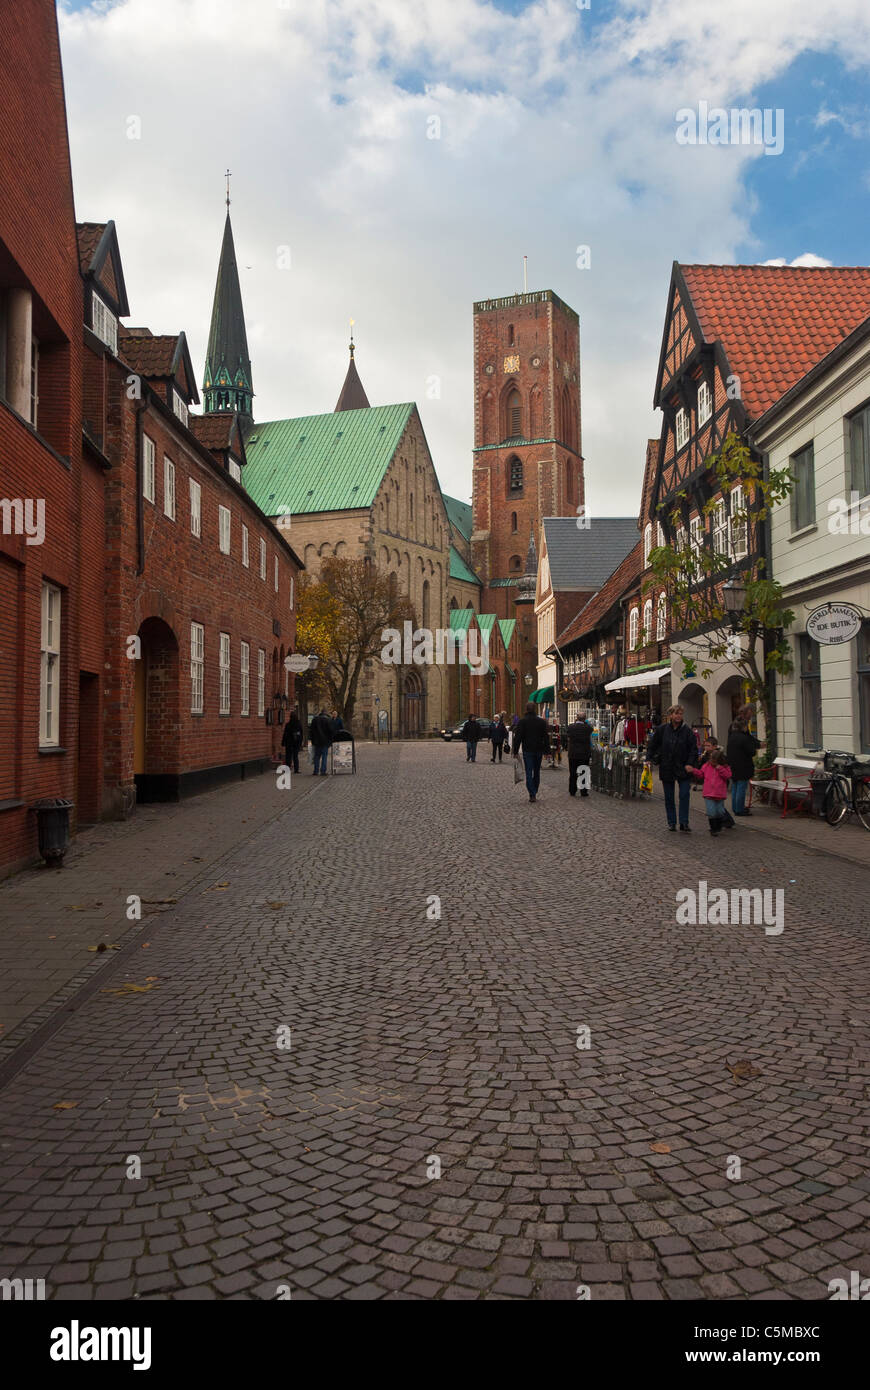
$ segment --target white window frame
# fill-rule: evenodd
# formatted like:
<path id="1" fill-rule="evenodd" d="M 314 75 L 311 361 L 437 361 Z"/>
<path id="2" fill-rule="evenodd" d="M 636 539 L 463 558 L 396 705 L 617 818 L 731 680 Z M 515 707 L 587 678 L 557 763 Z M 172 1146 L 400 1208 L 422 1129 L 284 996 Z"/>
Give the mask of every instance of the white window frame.
<path id="1" fill-rule="evenodd" d="M 694 556 L 697 569 L 699 563 L 698 559 L 703 545 L 704 535 L 703 519 L 699 514 L 690 518 L 689 529 L 689 538 L 690 546 Z"/>
<path id="2" fill-rule="evenodd" d="M 648 566 L 652 545 L 653 530 L 652 524 L 648 522 L 644 527 L 643 538 L 643 553 L 644 567 Z"/>
<path id="3" fill-rule="evenodd" d="M 648 645 L 652 640 L 653 603 L 651 598 L 647 598 L 644 603 L 643 610 L 642 624 L 643 642 L 644 646 Z"/>
<path id="4" fill-rule="evenodd" d="M 713 540 L 714 552 L 718 555 L 729 555 L 728 516 L 726 504 L 724 497 L 716 500 L 713 511 Z"/>
<path id="5" fill-rule="evenodd" d="M 201 495 L 201 485 L 194 479 L 190 477 L 189 482 L 190 510 L 190 525 L 191 533 L 197 537 L 201 537 L 201 522 L 202 518 Z"/>
<path id="6" fill-rule="evenodd" d="M 171 520 L 176 521 L 176 479 L 175 464 L 168 456 L 164 454 L 164 481 L 163 498 L 164 514 Z"/>
<path id="7" fill-rule="evenodd" d="M 265 711 L 265 649 L 258 649 L 257 699 L 258 717 L 264 717 Z"/>
<path id="8" fill-rule="evenodd" d="M 603 636 L 599 641 L 599 656 L 605 656 L 607 653 L 607 639 Z"/>
<path id="9" fill-rule="evenodd" d="M 656 525 L 657 546 L 661 547 L 665 547 L 665 534 L 661 522 L 657 522 Z"/>
<path id="10" fill-rule="evenodd" d="M 239 464 L 233 460 L 229 460 L 229 469 L 230 475 L 237 483 L 241 484 L 241 468 Z"/>
<path id="11" fill-rule="evenodd" d="M 231 714 L 231 641 L 230 634 L 220 631 L 219 638 L 219 714 L 225 716 Z"/>
<path id="12" fill-rule="evenodd" d="M 171 387 L 172 403 L 172 408 L 175 415 L 185 426 L 189 426 L 189 413 L 187 405 L 180 393 L 175 387 Z"/>
<path id="13" fill-rule="evenodd" d="M 259 542 L 260 570 L 260 577 L 264 582 L 266 578 L 266 544 L 264 539 L 260 537 Z"/>
<path id="14" fill-rule="evenodd" d="M 662 642 L 666 640 L 667 632 L 667 601 L 665 592 L 663 591 L 659 594 L 656 618 L 656 642 Z"/>
<path id="15" fill-rule="evenodd" d="M 92 289 L 92 331 L 116 356 L 118 351 L 118 321 L 109 307 L 96 291 Z"/>
<path id="16" fill-rule="evenodd" d="M 40 695 L 39 724 L 39 747 L 55 747 L 59 745 L 60 723 L 60 708 L 61 614 L 62 595 L 59 587 L 43 580 L 41 590 Z"/>
<path id="17" fill-rule="evenodd" d="M 242 640 L 240 644 L 240 716 L 250 716 L 250 644 Z"/>
<path id="18" fill-rule="evenodd" d="M 689 414 L 684 407 L 680 407 L 677 411 L 675 424 L 676 446 L 678 452 L 688 443 L 690 435 L 690 423 Z"/>
<path id="19" fill-rule="evenodd" d="M 748 553 L 748 518 L 736 523 L 731 520 L 731 516 L 736 512 L 746 511 L 743 486 L 739 484 L 733 487 L 730 495 L 729 518 L 729 535 L 731 555 L 732 559 L 736 561 L 745 558 Z"/>
<path id="20" fill-rule="evenodd" d="M 231 512 L 229 508 L 219 504 L 219 549 L 222 554 L 230 554 L 231 546 Z"/>
<path id="21" fill-rule="evenodd" d="M 249 534 L 247 526 L 242 523 L 242 565 L 249 568 Z"/>
<path id="22" fill-rule="evenodd" d="M 143 455 L 142 459 L 143 481 L 143 497 L 152 504 L 156 504 L 156 453 L 155 442 L 147 434 L 143 434 Z"/>
<path id="23" fill-rule="evenodd" d="M 712 414 L 712 393 L 708 381 L 702 380 L 698 388 L 697 403 L 697 423 L 699 428 L 709 420 Z"/>
<path id="24" fill-rule="evenodd" d="M 205 649 L 204 624 L 191 621 L 191 714 L 202 714 L 204 710 L 204 653 Z"/>
<path id="25" fill-rule="evenodd" d="M 634 606 L 630 611 L 629 618 L 629 650 L 633 651 L 636 647 L 638 643 L 640 614 L 638 607 Z"/>

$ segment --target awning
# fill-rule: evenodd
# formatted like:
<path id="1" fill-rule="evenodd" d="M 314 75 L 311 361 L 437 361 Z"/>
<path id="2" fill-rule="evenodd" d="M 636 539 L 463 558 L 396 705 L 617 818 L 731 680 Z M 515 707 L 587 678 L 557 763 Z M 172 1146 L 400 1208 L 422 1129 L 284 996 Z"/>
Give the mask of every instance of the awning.
<path id="1" fill-rule="evenodd" d="M 670 674 L 670 667 L 666 666 L 656 669 L 634 673 L 620 678 L 605 685 L 605 691 L 619 690 L 628 688 L 657 686 L 663 678 Z"/>
<path id="2" fill-rule="evenodd" d="M 554 700 L 554 686 L 551 686 L 540 688 L 531 693 L 530 700 L 535 703 L 545 703 Z"/>

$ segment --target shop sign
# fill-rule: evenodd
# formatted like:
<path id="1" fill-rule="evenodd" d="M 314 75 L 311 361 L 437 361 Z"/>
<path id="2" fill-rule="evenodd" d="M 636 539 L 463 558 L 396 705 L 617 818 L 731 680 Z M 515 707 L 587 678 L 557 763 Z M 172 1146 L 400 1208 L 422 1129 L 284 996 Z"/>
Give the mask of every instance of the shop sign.
<path id="1" fill-rule="evenodd" d="M 823 645 L 838 645 L 851 641 L 857 636 L 862 624 L 862 615 L 859 609 L 848 603 L 830 603 L 812 611 L 807 618 L 806 631 L 811 638 Z"/>

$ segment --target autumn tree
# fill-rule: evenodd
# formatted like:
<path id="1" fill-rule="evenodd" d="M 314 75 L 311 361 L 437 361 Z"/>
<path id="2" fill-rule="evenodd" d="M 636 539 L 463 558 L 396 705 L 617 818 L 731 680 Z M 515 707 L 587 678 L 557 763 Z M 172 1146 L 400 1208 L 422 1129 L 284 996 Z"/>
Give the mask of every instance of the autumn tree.
<path id="1" fill-rule="evenodd" d="M 383 646 L 382 633 L 387 628 L 401 628 L 404 621 L 414 621 L 414 613 L 409 598 L 398 591 L 394 577 L 378 572 L 366 559 L 334 557 L 324 560 L 319 577 L 302 575 L 297 612 L 297 645 L 300 651 L 314 652 L 319 659 L 316 675 L 306 677 L 311 693 L 319 690 L 325 693 L 348 727 L 352 725 L 360 676 L 367 660 L 379 657 Z"/>
<path id="2" fill-rule="evenodd" d="M 769 673 L 791 674 L 793 666 L 785 630 L 794 620 L 794 612 L 785 606 L 782 587 L 767 574 L 762 540 L 772 507 L 790 494 L 794 479 L 787 468 L 766 472 L 734 431 L 707 461 L 707 470 L 691 498 L 685 488 L 659 510 L 663 527 L 674 541 L 652 549 L 649 563 L 653 573 L 644 590 L 666 595 L 672 640 L 679 641 L 684 678 L 696 674 L 699 662 L 727 660 L 733 662 L 747 686 L 749 698 L 763 709 L 768 756 L 772 756 Z M 692 540 L 688 515 L 694 502 L 702 517 L 714 515 L 713 535 Z M 727 607 L 724 586 L 729 583 L 746 594 L 733 618 Z M 711 673 L 708 666 L 700 673 L 705 677 Z"/>

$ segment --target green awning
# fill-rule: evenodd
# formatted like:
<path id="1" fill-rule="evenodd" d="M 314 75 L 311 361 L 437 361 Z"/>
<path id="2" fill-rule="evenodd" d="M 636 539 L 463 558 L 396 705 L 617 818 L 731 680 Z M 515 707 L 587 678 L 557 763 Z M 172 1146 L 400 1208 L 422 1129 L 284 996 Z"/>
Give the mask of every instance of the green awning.
<path id="1" fill-rule="evenodd" d="M 551 686 L 540 688 L 531 693 L 530 700 L 536 703 L 546 703 L 554 700 L 554 686 Z"/>

